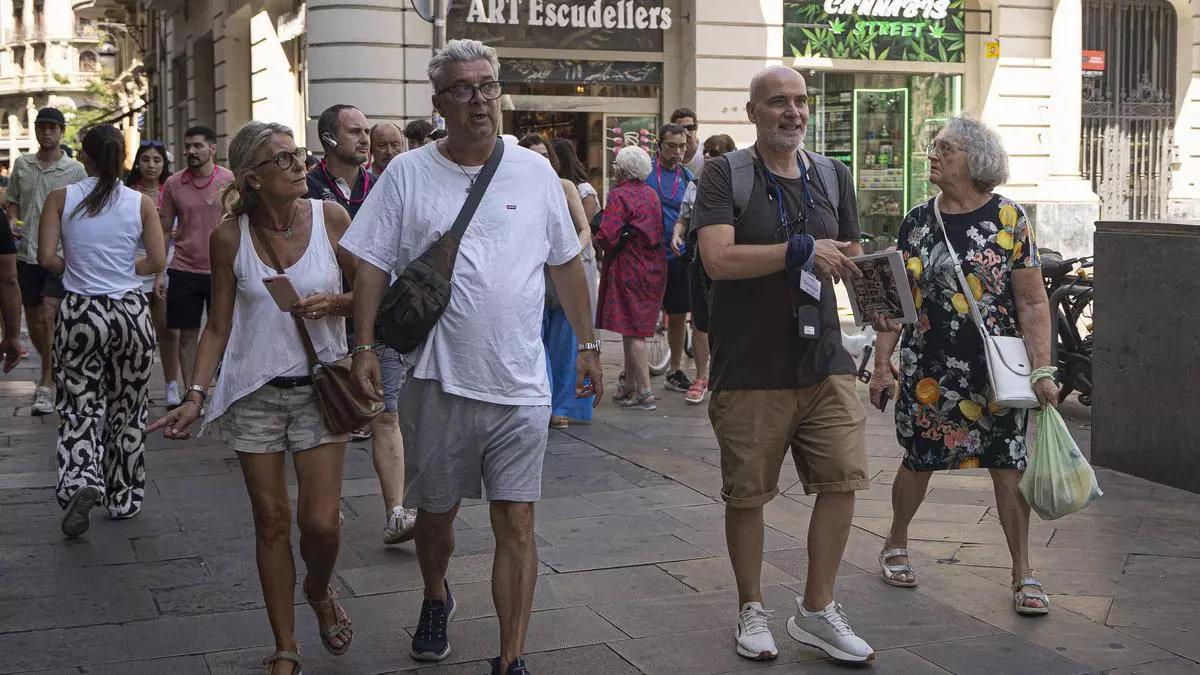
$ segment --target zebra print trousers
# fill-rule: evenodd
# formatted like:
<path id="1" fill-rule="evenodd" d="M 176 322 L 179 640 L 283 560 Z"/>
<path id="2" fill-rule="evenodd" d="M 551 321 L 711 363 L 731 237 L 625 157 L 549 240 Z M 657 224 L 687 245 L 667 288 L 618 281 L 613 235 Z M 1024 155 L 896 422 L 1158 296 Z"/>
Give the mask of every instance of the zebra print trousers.
<path id="1" fill-rule="evenodd" d="M 59 422 L 57 456 L 59 478 L 55 496 L 63 508 L 78 489 L 87 485 L 98 487 L 104 495 L 102 502 L 113 518 L 133 517 L 140 511 L 145 489 L 144 443 L 148 412 L 148 392 L 156 339 L 145 294 L 133 290 L 119 299 L 66 293 L 60 306 L 53 348 L 53 361 Z"/>

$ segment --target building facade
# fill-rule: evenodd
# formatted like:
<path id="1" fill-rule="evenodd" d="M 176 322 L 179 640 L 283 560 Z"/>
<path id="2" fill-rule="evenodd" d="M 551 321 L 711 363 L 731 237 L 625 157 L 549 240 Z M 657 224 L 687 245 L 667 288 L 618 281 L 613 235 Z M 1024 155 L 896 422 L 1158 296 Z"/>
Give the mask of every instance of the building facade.
<path id="1" fill-rule="evenodd" d="M 89 101 L 88 86 L 100 76 L 103 68 L 111 65 L 111 56 L 116 50 L 93 20 L 75 17 L 70 0 L 0 0 L 0 161 L 10 164 L 17 156 L 38 149 L 33 133 L 33 122 L 38 108 L 51 104 L 69 110 L 87 105 Z"/>
<path id="2" fill-rule="evenodd" d="M 808 147 L 846 161 L 855 176 L 865 230 L 893 235 L 903 213 L 930 194 L 924 148 L 946 118 L 962 111 L 977 116 L 1000 131 L 1010 156 L 1012 179 L 1001 191 L 1028 207 L 1044 244 L 1072 253 L 1090 252 L 1093 221 L 1103 218 L 1195 217 L 1200 211 L 1200 120 L 1196 18 L 1200 0 L 628 0 L 454 0 L 447 26 L 448 38 L 475 37 L 498 47 L 502 63 L 504 132 L 570 137 L 599 187 L 605 183 L 612 153 L 626 143 L 652 145 L 658 125 L 678 106 L 696 110 L 703 135 L 728 132 L 741 146 L 754 140 L 744 109 L 750 76 L 768 64 L 785 64 L 805 74 L 813 98 Z M 405 0 L 273 0 L 253 4 L 230 0 L 151 0 L 155 67 L 150 132 L 177 146 L 184 127 L 200 123 L 214 125 L 223 142 L 250 118 L 287 122 L 315 149 L 315 117 L 333 103 L 354 103 L 373 121 L 403 122 L 431 116 L 431 89 L 425 75 L 433 32 Z"/>

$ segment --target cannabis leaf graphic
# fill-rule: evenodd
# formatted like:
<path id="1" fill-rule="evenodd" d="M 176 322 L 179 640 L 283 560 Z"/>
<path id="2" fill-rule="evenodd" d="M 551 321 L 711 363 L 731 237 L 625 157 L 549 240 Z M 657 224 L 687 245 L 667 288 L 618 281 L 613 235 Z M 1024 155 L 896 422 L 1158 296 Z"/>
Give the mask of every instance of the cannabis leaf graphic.
<path id="1" fill-rule="evenodd" d="M 945 37 L 946 29 L 944 25 L 932 25 L 929 29 L 930 36 L 936 39 L 941 39 Z"/>
<path id="2" fill-rule="evenodd" d="M 835 19 L 829 23 L 829 31 L 835 35 L 839 35 L 843 33 L 846 27 L 846 23 L 839 19 Z"/>

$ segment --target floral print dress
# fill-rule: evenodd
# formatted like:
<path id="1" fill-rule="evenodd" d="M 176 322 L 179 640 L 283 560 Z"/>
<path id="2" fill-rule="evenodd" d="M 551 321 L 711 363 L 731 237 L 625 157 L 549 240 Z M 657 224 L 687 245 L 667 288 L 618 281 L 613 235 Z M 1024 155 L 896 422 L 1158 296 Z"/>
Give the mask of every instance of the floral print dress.
<path id="1" fill-rule="evenodd" d="M 906 327 L 901 340 L 900 398 L 896 408 L 897 438 L 906 451 L 904 467 L 917 471 L 976 468 L 1024 469 L 1027 462 L 1026 411 L 999 407 L 992 403 L 983 343 L 936 220 L 931 201 L 910 211 L 898 232 L 898 245 L 909 273 L 918 314 L 916 324 Z M 1034 235 L 1025 213 L 1017 203 L 995 194 L 987 204 L 968 214 L 942 214 L 949 239 L 962 262 L 963 271 L 990 335 L 1019 336 L 1011 274 L 1012 270 L 1040 266 Z"/>

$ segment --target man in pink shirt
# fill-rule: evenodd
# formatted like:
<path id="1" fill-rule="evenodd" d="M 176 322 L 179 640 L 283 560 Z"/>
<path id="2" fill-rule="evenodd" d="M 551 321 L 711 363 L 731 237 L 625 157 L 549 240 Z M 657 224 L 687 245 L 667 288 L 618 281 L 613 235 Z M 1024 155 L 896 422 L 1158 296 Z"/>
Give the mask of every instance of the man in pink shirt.
<path id="1" fill-rule="evenodd" d="M 222 188 L 234 179 L 232 172 L 215 164 L 216 134 L 210 128 L 199 126 L 188 129 L 184 138 L 184 151 L 187 167 L 168 178 L 164 186 L 161 213 L 165 234 L 171 238 L 174 225 L 174 255 L 168 270 L 167 305 L 167 327 L 180 330 L 180 356 L 185 386 L 190 388 L 197 346 L 204 313 L 210 301 L 211 272 L 209 258 L 209 239 L 224 213 L 219 194 Z"/>

